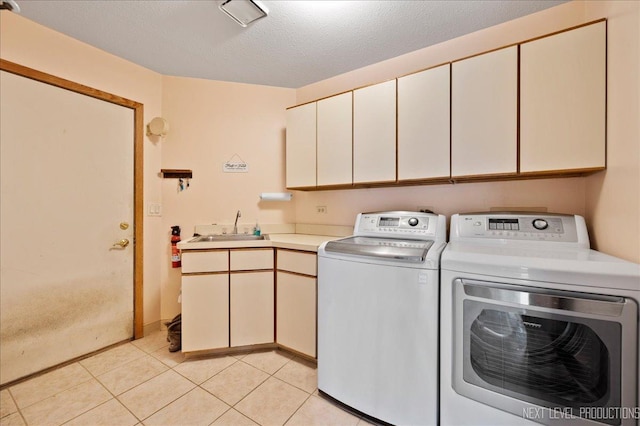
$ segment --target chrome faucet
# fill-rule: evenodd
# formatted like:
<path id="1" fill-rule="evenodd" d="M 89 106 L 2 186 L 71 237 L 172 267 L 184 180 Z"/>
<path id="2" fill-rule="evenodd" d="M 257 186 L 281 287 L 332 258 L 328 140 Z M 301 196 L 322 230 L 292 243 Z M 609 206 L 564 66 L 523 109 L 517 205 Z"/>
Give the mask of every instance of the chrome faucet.
<path id="1" fill-rule="evenodd" d="M 241 214 L 240 210 L 238 210 L 236 216 L 233 229 L 233 234 L 237 234 L 238 233 L 237 224 L 238 220 L 241 216 Z"/>

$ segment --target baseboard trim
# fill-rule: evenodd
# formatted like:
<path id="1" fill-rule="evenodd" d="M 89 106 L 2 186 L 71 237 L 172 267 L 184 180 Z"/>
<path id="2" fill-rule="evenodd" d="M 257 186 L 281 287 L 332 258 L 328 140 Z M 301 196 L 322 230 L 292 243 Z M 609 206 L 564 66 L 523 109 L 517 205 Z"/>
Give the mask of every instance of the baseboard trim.
<path id="1" fill-rule="evenodd" d="M 147 336 L 151 334 L 160 330 L 166 329 L 166 326 L 163 326 L 164 321 L 160 320 L 147 324 L 143 326 L 143 336 Z M 169 321 L 171 320 L 167 320 L 165 321 Z"/>

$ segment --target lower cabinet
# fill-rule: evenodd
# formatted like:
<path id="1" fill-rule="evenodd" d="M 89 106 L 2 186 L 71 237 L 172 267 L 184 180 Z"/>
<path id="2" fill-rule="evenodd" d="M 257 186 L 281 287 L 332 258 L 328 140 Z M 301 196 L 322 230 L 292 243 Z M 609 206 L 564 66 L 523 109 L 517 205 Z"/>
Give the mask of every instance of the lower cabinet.
<path id="1" fill-rule="evenodd" d="M 231 273 L 230 278 L 230 347 L 257 344 L 274 343 L 274 275 L 272 270 L 262 272 Z"/>
<path id="2" fill-rule="evenodd" d="M 317 253 L 286 249 L 277 249 L 274 276 L 274 250 L 270 248 L 248 249 L 184 250 L 182 254 L 183 265 L 182 284 L 182 352 L 189 352 L 273 343 L 316 359 L 317 301 Z"/>
<path id="3" fill-rule="evenodd" d="M 204 350 L 213 348 L 228 347 L 229 341 L 229 298 L 228 273 L 221 273 L 217 274 L 182 276 L 182 352 Z"/>
<path id="4" fill-rule="evenodd" d="M 182 284 L 182 352 L 189 352 L 268 343 L 274 344 L 275 317 L 274 306 L 274 256 L 272 247 L 251 249 L 211 250 L 184 250 L 182 254 L 183 265 Z"/>
<path id="5" fill-rule="evenodd" d="M 317 305 L 317 253 L 295 251 L 293 250 L 277 249 L 276 274 L 276 341 L 280 345 L 311 357 L 316 358 Z"/>

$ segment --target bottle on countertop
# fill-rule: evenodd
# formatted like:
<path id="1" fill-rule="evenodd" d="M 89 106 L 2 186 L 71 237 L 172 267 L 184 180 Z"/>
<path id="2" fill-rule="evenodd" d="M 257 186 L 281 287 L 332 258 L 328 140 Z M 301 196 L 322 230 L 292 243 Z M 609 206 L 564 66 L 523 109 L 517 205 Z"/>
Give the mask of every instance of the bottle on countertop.
<path id="1" fill-rule="evenodd" d="M 261 234 L 261 230 L 259 225 L 257 221 L 256 224 L 253 230 L 253 235 L 258 236 L 262 235 Z"/>

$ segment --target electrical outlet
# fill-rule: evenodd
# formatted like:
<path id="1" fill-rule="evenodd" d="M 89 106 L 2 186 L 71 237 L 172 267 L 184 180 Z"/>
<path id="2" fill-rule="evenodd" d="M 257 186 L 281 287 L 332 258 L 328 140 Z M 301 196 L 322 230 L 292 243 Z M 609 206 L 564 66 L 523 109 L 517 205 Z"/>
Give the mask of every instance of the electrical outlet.
<path id="1" fill-rule="evenodd" d="M 417 206 L 417 210 L 418 212 L 429 213 L 433 213 L 434 211 L 433 207 L 429 206 Z"/>
<path id="2" fill-rule="evenodd" d="M 327 207 L 325 206 L 316 206 L 316 213 L 321 214 L 326 214 L 327 212 Z"/>

